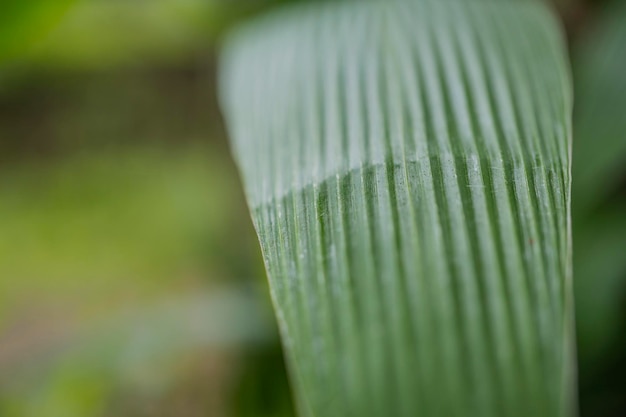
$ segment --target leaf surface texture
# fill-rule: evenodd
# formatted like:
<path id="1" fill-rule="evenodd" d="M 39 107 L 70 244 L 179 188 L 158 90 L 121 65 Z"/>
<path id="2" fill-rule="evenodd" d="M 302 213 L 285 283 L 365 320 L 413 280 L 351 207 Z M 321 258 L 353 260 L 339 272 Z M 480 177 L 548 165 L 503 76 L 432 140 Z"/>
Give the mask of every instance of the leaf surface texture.
<path id="1" fill-rule="evenodd" d="M 222 64 L 222 102 L 263 253 L 280 328 L 302 414 L 310 416 L 444 416 L 483 417 L 524 416 L 569 416 L 572 397 L 571 249 L 569 219 L 570 184 L 571 90 L 561 34 L 549 12 L 539 3 L 416 1 L 412 2 L 352 2 L 299 6 L 266 16 L 237 31 L 226 44 Z"/>

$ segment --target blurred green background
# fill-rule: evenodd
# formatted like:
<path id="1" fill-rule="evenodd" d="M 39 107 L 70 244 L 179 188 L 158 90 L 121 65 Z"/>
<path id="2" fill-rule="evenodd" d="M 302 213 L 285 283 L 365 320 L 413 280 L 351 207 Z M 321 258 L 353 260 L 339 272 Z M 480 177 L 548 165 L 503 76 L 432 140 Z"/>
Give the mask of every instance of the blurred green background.
<path id="1" fill-rule="evenodd" d="M 216 102 L 215 63 L 221 35 L 234 24 L 287 0 L 6 0 L 0 3 L 0 417 L 97 417 L 294 416 L 287 379 L 258 248 Z M 576 90 L 574 169 L 575 282 L 577 302 L 581 408 L 583 417 L 622 417 L 626 415 L 626 106 L 626 3 L 617 1 L 562 1 L 554 3 L 568 31 Z"/>

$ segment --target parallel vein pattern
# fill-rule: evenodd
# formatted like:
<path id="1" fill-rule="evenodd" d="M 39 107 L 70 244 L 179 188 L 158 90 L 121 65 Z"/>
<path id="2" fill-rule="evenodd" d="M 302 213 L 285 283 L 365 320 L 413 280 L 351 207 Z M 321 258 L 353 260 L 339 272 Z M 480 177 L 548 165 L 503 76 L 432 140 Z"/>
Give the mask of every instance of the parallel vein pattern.
<path id="1" fill-rule="evenodd" d="M 222 72 L 222 100 L 268 272 L 273 298 L 302 414 L 323 417 L 366 416 L 561 417 L 572 413 L 570 238 L 570 85 L 561 38 L 553 20 L 540 4 L 526 3 L 415 1 L 411 2 L 360 2 L 300 7 L 264 18 L 235 33 L 225 49 Z"/>

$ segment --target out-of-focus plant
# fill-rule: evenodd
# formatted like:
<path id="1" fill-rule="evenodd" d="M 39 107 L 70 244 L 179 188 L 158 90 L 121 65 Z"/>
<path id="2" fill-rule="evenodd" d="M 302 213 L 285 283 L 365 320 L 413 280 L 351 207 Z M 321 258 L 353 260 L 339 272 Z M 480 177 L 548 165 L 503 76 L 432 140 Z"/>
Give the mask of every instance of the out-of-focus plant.
<path id="1" fill-rule="evenodd" d="M 577 103 L 574 115 L 573 184 L 574 259 L 578 344 L 582 395 L 581 404 L 584 415 L 622 415 L 626 407 L 624 397 L 626 382 L 623 377 L 626 347 L 626 307 L 626 198 L 624 185 L 626 180 L 626 11 L 626 3 L 614 2 L 593 19 L 583 31 L 577 34 L 578 41 L 574 45 L 573 65 Z"/>
<path id="2" fill-rule="evenodd" d="M 0 61 L 17 55 L 45 33 L 61 18 L 63 14 L 75 0 L 57 0 L 53 1 L 43 0 L 3 0 L 0 4 Z"/>
<path id="3" fill-rule="evenodd" d="M 238 247 L 237 262 L 242 262 L 241 244 L 246 240 L 228 241 L 233 229 L 231 217 L 241 205 L 233 206 L 233 183 L 224 159 L 211 155 L 205 146 L 176 151 L 145 148 L 105 153 L 67 156 L 59 160 L 3 165 L 0 172 L 4 180 L 0 187 L 0 327 L 0 416 L 82 417 L 104 414 L 141 416 L 140 409 L 150 402 L 174 409 L 176 401 L 167 399 L 183 385 L 197 384 L 199 392 L 183 392 L 196 407 L 232 409 L 229 399 L 234 389 L 223 381 L 237 381 L 239 357 L 248 352 L 264 351 L 274 339 L 274 328 L 255 289 L 241 286 L 242 277 L 234 275 L 242 268 L 229 268 L 228 246 Z"/>
<path id="4" fill-rule="evenodd" d="M 48 417 L 65 416 L 138 415 L 146 404 L 157 402 L 172 415 L 176 415 L 176 403 L 166 404 L 167 393 L 188 376 L 195 374 L 186 368 L 199 365 L 193 355 L 209 358 L 202 363 L 213 366 L 194 375 L 202 380 L 189 382 L 199 384 L 205 398 L 201 404 L 217 416 L 227 415 L 227 410 L 234 408 L 229 403 L 230 387 L 224 385 L 225 375 L 236 372 L 237 363 L 235 359 L 247 350 L 253 353 L 273 338 L 273 330 L 258 297 L 251 292 L 232 287 L 216 287 L 209 291 L 172 297 L 166 300 L 118 310 L 98 320 L 85 320 L 68 334 L 62 344 L 54 349 L 40 349 L 39 354 L 31 352 L 15 352 L 14 356 L 27 355 L 29 359 L 7 363 L 6 349 L 1 350 L 0 365 L 2 372 L 0 379 L 0 413 L 4 416 L 32 416 Z M 181 356 L 187 358 L 188 365 L 180 361 Z M 212 354 L 215 358 L 214 362 L 209 361 Z"/>

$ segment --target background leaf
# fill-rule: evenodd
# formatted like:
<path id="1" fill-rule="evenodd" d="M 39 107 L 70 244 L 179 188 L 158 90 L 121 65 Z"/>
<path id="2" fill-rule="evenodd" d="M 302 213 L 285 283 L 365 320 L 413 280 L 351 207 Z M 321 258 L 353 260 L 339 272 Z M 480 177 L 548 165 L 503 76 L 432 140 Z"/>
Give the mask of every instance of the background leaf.
<path id="1" fill-rule="evenodd" d="M 56 0 L 52 1 L 40 0 L 3 0 L 0 4 L 0 61 L 14 56 L 19 53 L 22 49 L 27 47 L 36 39 L 50 29 L 75 0 Z"/>
<path id="2" fill-rule="evenodd" d="M 588 35 L 575 49 L 574 70 L 578 100 L 575 117 L 574 181 L 573 185 L 576 198 L 575 209 L 581 211 L 593 209 L 617 187 L 621 178 L 626 175 L 626 120 L 623 115 L 626 102 L 626 55 L 623 48 L 626 43 L 626 3 L 618 2 L 603 13 L 597 23 L 591 26 Z"/>
<path id="3" fill-rule="evenodd" d="M 578 349 L 581 385 L 580 399 L 582 415 L 599 415 L 622 416 L 626 407 L 624 369 L 626 362 L 626 310 L 623 305 L 626 298 L 626 201 L 624 197 L 626 174 L 626 120 L 623 115 L 626 104 L 626 56 L 623 52 L 626 41 L 626 2 L 612 2 L 591 18 L 585 30 L 578 34 L 573 47 L 573 65 L 576 95 L 576 104 L 574 116 L 573 183 L 574 262 Z"/>

